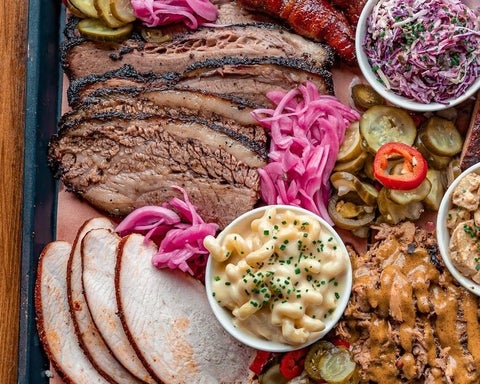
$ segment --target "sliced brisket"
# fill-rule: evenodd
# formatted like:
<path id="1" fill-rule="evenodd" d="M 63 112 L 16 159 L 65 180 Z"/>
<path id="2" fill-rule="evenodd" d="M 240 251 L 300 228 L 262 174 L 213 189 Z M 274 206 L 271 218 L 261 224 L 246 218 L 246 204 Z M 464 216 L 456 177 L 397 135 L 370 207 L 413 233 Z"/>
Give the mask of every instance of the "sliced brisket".
<path id="1" fill-rule="evenodd" d="M 76 106 L 74 110 L 63 115 L 60 124 L 72 124 L 68 121 L 83 119 L 90 117 L 94 114 L 104 114 L 111 112 L 119 111 L 133 115 L 145 114 L 174 117 L 189 116 L 197 116 L 203 119 L 220 124 L 230 130 L 246 137 L 250 140 L 260 144 L 258 154 L 265 156 L 264 148 L 267 141 L 267 136 L 265 130 L 257 124 L 252 115 L 252 108 L 245 103 L 240 103 L 238 98 L 226 98 L 200 91 L 182 89 L 143 87 L 133 88 L 116 87 L 112 88 L 101 88 L 85 99 L 83 103 Z"/>
<path id="2" fill-rule="evenodd" d="M 194 62 L 227 57 L 259 58 L 264 57 L 278 57 L 293 58 L 305 61 L 310 66 L 321 68 L 329 68 L 333 62 L 333 55 L 331 50 L 328 46 L 308 40 L 277 25 L 256 23 L 257 24 L 230 25 L 213 28 L 205 28 L 179 35 L 174 36 L 171 41 L 163 43 L 147 43 L 138 39 L 130 39 L 123 42 L 110 44 L 93 42 L 79 37 L 66 40 L 62 47 L 61 57 L 63 68 L 70 80 L 94 74 L 99 74 L 119 68 L 126 64 L 130 64 L 139 72 L 144 73 L 153 72 L 158 74 L 172 72 L 182 73 Z"/>
<path id="3" fill-rule="evenodd" d="M 91 116 L 83 120 L 64 121 L 59 133 L 50 142 L 49 161 L 54 171 L 68 188 L 91 203 L 95 207 L 114 215 L 124 215 L 141 206 L 162 203 L 179 194 L 170 187 L 177 185 L 184 188 L 204 219 L 219 223 L 222 228 L 240 214 L 252 208 L 259 198 L 259 177 L 256 169 L 266 164 L 264 157 L 259 155 L 260 144 L 249 139 L 245 136 L 212 122 L 196 117 L 186 116 L 130 115 L 119 111 Z"/>
<path id="4" fill-rule="evenodd" d="M 67 94 L 70 105 L 75 106 L 86 98 L 107 92 L 111 89 L 119 89 L 125 92 L 135 92 L 136 88 L 154 88 L 170 86 L 181 88 L 196 89 L 230 98 L 235 97 L 242 103 L 249 102 L 256 106 L 268 106 L 270 102 L 267 97 L 268 92 L 275 90 L 287 91 L 306 81 L 312 81 L 318 88 L 320 93 L 327 94 L 333 94 L 333 84 L 331 72 L 324 68 L 309 66 L 305 61 L 292 58 L 276 57 L 264 57 L 251 59 L 243 57 L 222 57 L 224 58 L 193 62 L 182 74 L 166 73 L 168 74 L 138 73 L 131 65 L 126 65 L 117 70 L 111 71 L 101 75 L 91 75 L 71 81 Z"/>

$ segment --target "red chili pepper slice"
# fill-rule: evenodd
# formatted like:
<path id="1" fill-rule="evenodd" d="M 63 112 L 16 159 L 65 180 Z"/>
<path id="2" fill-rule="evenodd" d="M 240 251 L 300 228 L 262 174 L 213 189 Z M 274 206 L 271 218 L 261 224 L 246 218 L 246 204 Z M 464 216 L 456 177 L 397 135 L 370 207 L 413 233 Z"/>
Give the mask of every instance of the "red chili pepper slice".
<path id="1" fill-rule="evenodd" d="M 270 360 L 272 356 L 272 352 L 262 351 L 258 350 L 254 359 L 249 367 L 249 369 L 257 375 L 260 375 L 263 371 L 266 365 Z"/>
<path id="2" fill-rule="evenodd" d="M 305 359 L 309 348 L 305 348 L 297 350 L 288 352 L 284 355 L 280 361 L 280 367 L 279 365 L 280 372 L 285 378 L 289 380 L 294 378 L 298 376 L 303 372 Z"/>
<path id="3" fill-rule="evenodd" d="M 338 347 L 343 347 L 347 349 L 351 348 L 350 347 L 350 343 L 347 341 L 339 338 L 335 338 L 331 340 L 332 344 L 333 344 Z"/>
<path id="4" fill-rule="evenodd" d="M 427 162 L 420 152 L 414 148 L 404 143 L 398 142 L 390 142 L 381 146 L 376 153 L 373 164 L 373 175 L 384 187 L 393 189 L 404 190 L 414 189 L 420 185 L 426 176 L 428 168 Z M 401 174 L 389 174 L 389 160 L 396 158 L 403 158 L 403 164 Z"/>

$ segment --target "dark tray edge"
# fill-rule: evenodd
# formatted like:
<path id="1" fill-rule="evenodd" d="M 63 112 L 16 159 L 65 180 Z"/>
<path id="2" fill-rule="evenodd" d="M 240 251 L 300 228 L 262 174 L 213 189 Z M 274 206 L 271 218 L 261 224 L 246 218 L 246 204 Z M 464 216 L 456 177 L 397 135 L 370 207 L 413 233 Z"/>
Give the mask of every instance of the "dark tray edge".
<path id="1" fill-rule="evenodd" d="M 48 168 L 46 156 L 49 138 L 56 132 L 61 105 L 62 73 L 59 62 L 59 48 L 65 16 L 61 1 L 57 0 L 29 1 L 28 22 L 28 45 L 26 66 L 24 148 L 24 180 L 22 218 L 23 222 L 22 237 L 20 300 L 17 383 L 48 383 L 47 371 L 50 365 L 39 340 L 35 322 L 34 297 L 34 288 L 38 258 L 44 246 L 49 242 L 55 239 L 57 186 L 52 173 Z"/>

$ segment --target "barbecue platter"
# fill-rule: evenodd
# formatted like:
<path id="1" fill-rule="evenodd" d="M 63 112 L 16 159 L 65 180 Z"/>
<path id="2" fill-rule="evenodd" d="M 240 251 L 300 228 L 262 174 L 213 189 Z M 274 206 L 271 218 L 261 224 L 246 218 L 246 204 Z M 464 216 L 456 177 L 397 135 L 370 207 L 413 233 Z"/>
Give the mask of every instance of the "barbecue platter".
<path id="1" fill-rule="evenodd" d="M 386 103 L 365 81 L 356 63 L 355 29 L 366 1 L 331 0 L 297 1 L 215 0 L 201 6 L 198 26 L 177 22 L 155 27 L 137 17 L 128 1 L 66 0 L 67 18 L 60 62 L 64 72 L 64 105 L 57 133 L 49 139 L 48 164 L 62 186 L 58 196 L 58 240 L 45 246 L 38 264 L 35 297 L 37 330 L 50 363 L 52 383 L 336 383 L 480 383 L 480 323 L 478 298 L 458 284 L 442 263 L 435 235 L 435 213 L 446 188 L 461 171 L 480 161 L 480 118 L 478 95 L 453 108 L 432 112 L 413 112 Z M 185 246 L 189 225 L 197 225 L 205 235 L 218 233 L 236 218 L 260 205 L 282 203 L 279 199 L 294 192 L 288 187 L 271 198 L 273 187 L 283 184 L 272 176 L 278 164 L 301 164 L 278 154 L 281 140 L 265 127 L 274 120 L 282 99 L 289 109 L 297 100 L 314 95 L 316 103 L 328 99 L 329 125 L 335 115 L 345 133 L 337 141 L 335 157 L 326 175 L 310 175 L 312 182 L 326 187 L 313 196 L 287 200 L 328 218 L 347 245 L 353 269 L 353 285 L 350 300 L 341 320 L 318 345 L 287 353 L 257 351 L 232 338 L 218 323 L 209 306 L 203 283 L 207 253 L 197 257 L 195 265 L 179 257 L 178 247 Z M 422 181 L 396 192 L 395 184 L 378 170 L 377 155 L 386 150 L 381 139 L 402 143 L 425 161 Z M 325 381 L 314 365 L 336 354 L 339 350 L 351 364 L 332 359 L 339 376 Z M 370 123 L 382 114 L 399 123 L 393 132 Z M 298 181 L 297 188 L 306 193 L 313 188 Z M 334 142 L 331 132 L 327 134 L 329 146 Z M 161 242 L 162 235 L 170 240 L 169 246 Z M 172 239 L 166 227 L 177 232 Z M 285 101 L 294 90 L 296 96 Z"/>

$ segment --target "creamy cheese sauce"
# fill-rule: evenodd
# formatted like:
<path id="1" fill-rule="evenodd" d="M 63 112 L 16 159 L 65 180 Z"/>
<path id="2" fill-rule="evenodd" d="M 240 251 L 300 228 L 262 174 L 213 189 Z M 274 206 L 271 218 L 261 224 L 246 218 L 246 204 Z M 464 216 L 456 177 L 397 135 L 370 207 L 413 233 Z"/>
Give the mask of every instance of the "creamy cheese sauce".
<path id="1" fill-rule="evenodd" d="M 262 217 L 235 227 L 220 238 L 208 237 L 204 243 L 213 258 L 213 274 L 212 291 L 215 298 L 220 305 L 232 311 L 235 325 L 265 339 L 295 345 L 309 341 L 325 328 L 325 322 L 333 313 L 344 290 L 348 259 L 345 250 L 328 229 L 312 216 L 295 214 L 292 210 L 277 210 L 273 208 L 267 210 Z"/>

